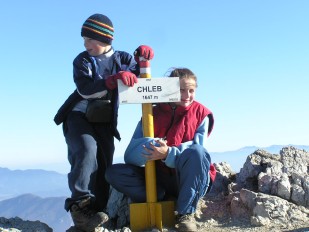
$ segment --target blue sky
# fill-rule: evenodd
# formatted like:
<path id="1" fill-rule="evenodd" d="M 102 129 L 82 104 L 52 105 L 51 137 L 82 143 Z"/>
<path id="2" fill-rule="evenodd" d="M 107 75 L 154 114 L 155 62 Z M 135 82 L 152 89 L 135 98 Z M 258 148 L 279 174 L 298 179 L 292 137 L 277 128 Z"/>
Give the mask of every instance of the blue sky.
<path id="1" fill-rule="evenodd" d="M 264 147 L 274 144 L 286 144 L 309 145 L 309 115 L 309 0 L 270 0 L 249 1 L 245 0 L 197 1 L 162 1 L 126 1 L 118 0 L 112 1 L 94 0 L 90 1 L 70 0 L 41 1 L 37 0 L 23 1 L 10 0 L 2 4 L 0 9 L 1 47 L 1 68 L 2 72 L 0 80 L 2 105 L 0 117 L 0 166 L 13 169 L 42 168 L 64 172 L 68 171 L 67 152 L 61 126 L 56 126 L 53 121 L 55 113 L 74 88 L 72 73 L 72 62 L 76 55 L 84 50 L 83 41 L 80 35 L 81 26 L 87 17 L 95 13 L 105 14 L 112 20 L 115 30 L 113 46 L 117 50 L 123 50 L 131 53 L 141 44 L 151 45 L 155 52 L 155 57 L 151 63 L 152 77 L 162 77 L 170 67 L 188 67 L 198 76 L 197 100 L 212 110 L 215 118 L 215 128 L 207 142 L 207 149 L 212 152 L 235 150 L 245 146 L 257 146 Z M 122 137 L 121 143 L 116 142 L 115 157 L 121 157 L 141 116 L 141 105 L 137 104 L 120 105 L 119 127 Z"/>

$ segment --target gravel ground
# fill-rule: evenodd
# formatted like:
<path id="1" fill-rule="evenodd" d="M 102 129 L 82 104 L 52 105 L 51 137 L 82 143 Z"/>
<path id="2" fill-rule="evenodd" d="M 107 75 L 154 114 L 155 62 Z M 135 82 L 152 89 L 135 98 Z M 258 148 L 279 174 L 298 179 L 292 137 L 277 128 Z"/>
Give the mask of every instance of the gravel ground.
<path id="1" fill-rule="evenodd" d="M 200 202 L 200 206 L 197 215 L 197 219 L 199 231 L 223 232 L 236 232 L 234 231 L 253 232 L 257 231 L 260 232 L 275 232 L 279 231 L 292 232 L 292 231 L 299 232 L 309 232 L 309 220 L 305 225 L 295 224 L 286 225 L 282 226 L 278 225 L 264 226 L 252 226 L 249 218 L 243 218 L 231 219 L 231 215 L 229 211 L 229 202 L 224 198 L 215 198 L 207 197 L 207 200 Z"/>
<path id="2" fill-rule="evenodd" d="M 220 198 L 214 197 L 212 198 L 208 196 L 207 199 L 200 201 L 198 209 L 196 213 L 196 219 L 198 230 L 198 232 L 204 232 L 208 231 L 213 232 L 282 232 L 293 232 L 291 231 L 300 232 L 309 232 L 309 220 L 307 225 L 283 225 L 285 226 L 272 225 L 268 227 L 255 227 L 251 225 L 249 218 L 243 218 L 231 219 L 231 215 L 229 209 L 229 201 L 225 198 Z M 177 230 L 170 228 L 164 228 L 162 232 L 177 232 Z M 144 230 L 143 232 L 158 232 L 160 231 L 156 228 Z M 117 230 L 114 232 L 128 232 L 132 231 L 128 228 L 124 228 L 121 230 Z M 94 232 L 113 232 L 106 229 L 101 228 L 101 230 L 97 230 Z"/>
<path id="3" fill-rule="evenodd" d="M 205 231 L 218 232 L 309 232 L 309 218 L 307 223 L 302 225 L 300 224 L 278 225 L 262 226 L 252 226 L 249 218 L 243 218 L 231 219 L 231 215 L 229 211 L 229 203 L 227 199 L 221 198 L 212 197 L 207 197 L 207 200 L 200 201 L 199 208 L 196 214 L 196 219 L 199 232 Z M 176 232 L 176 230 L 172 229 L 164 229 L 164 232 Z M 154 229 L 153 230 L 149 230 L 146 232 L 155 232 L 159 230 Z"/>

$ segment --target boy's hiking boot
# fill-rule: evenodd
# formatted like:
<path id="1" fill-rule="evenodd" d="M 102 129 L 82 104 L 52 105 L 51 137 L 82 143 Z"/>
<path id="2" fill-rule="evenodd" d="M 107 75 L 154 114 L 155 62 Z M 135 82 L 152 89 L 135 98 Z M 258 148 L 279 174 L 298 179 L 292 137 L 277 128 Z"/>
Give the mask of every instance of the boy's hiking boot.
<path id="1" fill-rule="evenodd" d="M 71 216 L 75 226 L 75 228 L 86 232 L 93 232 L 97 227 L 101 226 L 106 222 L 109 220 L 108 215 L 103 212 L 97 212 L 92 209 L 88 208 L 90 207 L 90 198 L 88 198 L 76 204 L 73 204 L 70 210 Z"/>
<path id="2" fill-rule="evenodd" d="M 185 214 L 183 215 L 179 215 L 178 214 L 176 223 L 178 224 L 177 229 L 177 231 L 180 231 L 185 232 L 183 231 L 192 232 L 196 232 L 197 230 L 196 222 L 195 219 L 194 214 Z"/>

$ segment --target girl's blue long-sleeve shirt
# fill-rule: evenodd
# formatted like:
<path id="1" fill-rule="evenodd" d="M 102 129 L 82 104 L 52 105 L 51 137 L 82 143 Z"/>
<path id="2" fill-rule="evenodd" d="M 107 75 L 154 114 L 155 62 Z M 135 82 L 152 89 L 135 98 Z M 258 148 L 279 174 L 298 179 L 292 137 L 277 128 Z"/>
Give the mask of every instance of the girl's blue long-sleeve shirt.
<path id="1" fill-rule="evenodd" d="M 144 144 L 148 148 L 150 148 L 149 143 L 152 143 L 159 146 L 155 141 L 162 138 L 143 137 L 142 121 L 139 121 L 136 127 L 135 131 L 127 148 L 124 155 L 124 159 L 125 163 L 127 163 L 139 166 L 143 166 L 146 164 L 147 158 L 142 155 L 147 154 L 143 146 Z M 193 144 L 198 144 L 204 146 L 204 144 L 206 139 L 205 132 L 207 136 L 208 124 L 209 124 L 208 117 L 205 117 L 204 119 L 198 127 L 194 135 L 193 140 L 182 143 L 178 146 L 171 146 L 168 150 L 168 154 L 166 158 L 163 162 L 165 162 L 165 165 L 171 168 L 175 168 L 175 162 L 178 156 L 186 149 Z"/>

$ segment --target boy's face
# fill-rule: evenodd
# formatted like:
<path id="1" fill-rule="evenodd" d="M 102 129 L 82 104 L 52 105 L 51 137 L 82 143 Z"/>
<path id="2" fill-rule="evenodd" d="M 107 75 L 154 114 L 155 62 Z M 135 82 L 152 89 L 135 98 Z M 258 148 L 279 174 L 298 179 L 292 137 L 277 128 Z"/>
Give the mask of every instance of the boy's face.
<path id="1" fill-rule="evenodd" d="M 109 50 L 109 49 L 111 45 L 106 44 L 101 42 L 87 37 L 83 37 L 84 41 L 84 46 L 91 57 L 92 56 L 97 56 L 102 54 Z"/>
<path id="2" fill-rule="evenodd" d="M 180 80 L 180 85 L 181 101 L 176 103 L 176 105 L 182 106 L 185 107 L 189 106 L 193 101 L 195 97 L 196 83 L 196 82 L 194 79 L 190 78 L 183 78 L 181 79 Z"/>

